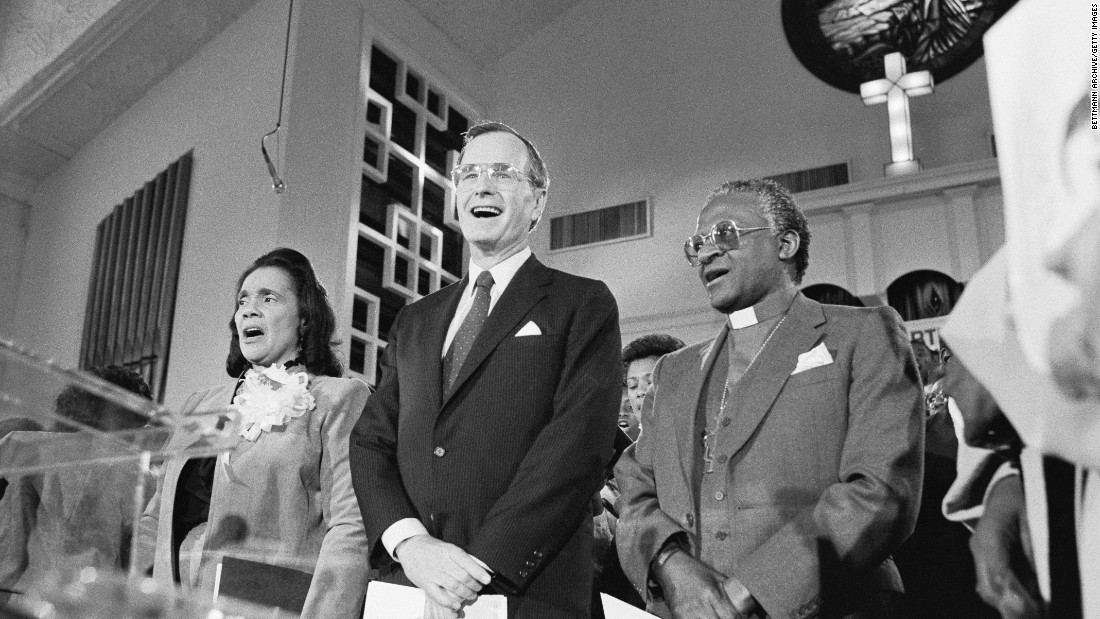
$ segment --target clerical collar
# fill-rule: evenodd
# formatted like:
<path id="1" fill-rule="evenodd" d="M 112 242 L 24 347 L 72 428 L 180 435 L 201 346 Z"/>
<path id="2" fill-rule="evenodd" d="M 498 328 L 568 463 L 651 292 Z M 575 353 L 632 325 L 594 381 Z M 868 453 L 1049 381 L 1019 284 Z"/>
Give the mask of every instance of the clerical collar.
<path id="1" fill-rule="evenodd" d="M 742 329 L 776 317 L 786 312 L 797 293 L 797 289 L 789 288 L 780 292 L 769 295 L 762 301 L 752 306 L 735 311 L 728 316 L 731 328 L 735 329 Z"/>

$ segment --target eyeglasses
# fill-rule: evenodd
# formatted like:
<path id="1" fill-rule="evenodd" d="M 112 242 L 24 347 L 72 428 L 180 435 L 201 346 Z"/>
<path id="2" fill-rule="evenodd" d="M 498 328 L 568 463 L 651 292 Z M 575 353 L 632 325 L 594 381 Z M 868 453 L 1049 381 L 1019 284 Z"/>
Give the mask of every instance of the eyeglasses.
<path id="1" fill-rule="evenodd" d="M 535 180 L 529 175 L 508 163 L 492 163 L 490 164 L 463 164 L 454 167 L 451 172 L 451 179 L 457 190 L 461 192 L 472 191 L 478 182 L 482 174 L 487 174 L 490 182 L 498 190 L 513 190 L 523 181 L 531 182 L 533 186 L 537 186 Z"/>
<path id="2" fill-rule="evenodd" d="M 716 222 L 708 234 L 702 235 L 697 234 L 688 238 L 684 245 L 684 253 L 690 265 L 695 266 L 700 266 L 699 253 L 708 241 L 712 242 L 720 255 L 739 248 L 741 236 L 754 231 L 765 230 L 770 230 L 771 226 L 741 228 L 734 221 L 728 220 Z"/>

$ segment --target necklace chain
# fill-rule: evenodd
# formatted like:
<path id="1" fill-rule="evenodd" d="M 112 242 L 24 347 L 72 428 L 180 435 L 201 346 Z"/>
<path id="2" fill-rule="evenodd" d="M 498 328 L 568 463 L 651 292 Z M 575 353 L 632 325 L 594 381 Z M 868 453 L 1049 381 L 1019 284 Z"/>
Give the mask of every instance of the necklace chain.
<path id="1" fill-rule="evenodd" d="M 713 432 L 704 428 L 702 439 L 704 450 L 704 459 L 706 466 L 703 472 L 710 473 L 714 472 L 713 464 L 714 460 L 711 450 L 711 439 L 717 435 L 725 409 L 727 396 L 730 390 L 729 383 L 727 375 L 723 390 L 719 409 L 715 416 Z M 753 365 L 785 320 L 785 313 L 770 331 L 760 347 L 753 356 L 746 367 L 742 377 L 748 374 Z"/>

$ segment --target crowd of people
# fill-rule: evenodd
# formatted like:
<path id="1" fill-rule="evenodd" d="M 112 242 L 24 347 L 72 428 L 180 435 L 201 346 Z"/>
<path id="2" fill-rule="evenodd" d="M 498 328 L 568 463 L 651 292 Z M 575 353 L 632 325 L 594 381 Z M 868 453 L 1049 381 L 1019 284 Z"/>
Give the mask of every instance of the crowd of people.
<path id="1" fill-rule="evenodd" d="M 886 306 L 859 308 L 818 303 L 798 292 L 810 259 L 810 225 L 788 191 L 770 180 L 724 182 L 707 197 L 683 252 L 715 310 L 727 316 L 713 339 L 690 345 L 668 335 L 646 335 L 622 347 L 616 302 L 605 283 L 545 267 L 529 248 L 529 236 L 544 214 L 549 184 L 547 168 L 532 142 L 505 124 L 484 121 L 470 129 L 453 172 L 456 217 L 470 252 L 464 279 L 400 309 L 389 331 L 376 388 L 344 375 L 335 350 L 335 314 L 325 289 L 302 253 L 282 247 L 260 257 L 239 276 L 224 382 L 190 396 L 183 414 L 228 408 L 240 418 L 237 447 L 211 458 L 173 457 L 163 464 L 141 520 L 135 524 L 113 498 L 99 519 L 80 522 L 62 504 L 54 511 L 41 476 L 13 481 L 1 500 L 0 542 L 12 551 L 0 556 L 0 588 L 18 595 L 31 586 L 36 569 L 26 558 L 51 530 L 41 524 L 52 515 L 73 528 L 112 528 L 106 545 L 126 549 L 92 556 L 72 551 L 79 539 L 57 553 L 101 567 L 136 568 L 168 586 L 211 591 L 230 569 L 276 568 L 299 575 L 299 599 L 286 604 L 304 617 L 359 617 L 369 581 L 401 584 L 423 590 L 425 618 L 453 618 L 486 593 L 505 596 L 509 619 L 602 617 L 601 593 L 668 619 L 766 617 L 1081 617 L 1081 579 L 1075 565 L 1047 564 L 1054 587 L 1041 587 L 1028 535 L 1020 457 L 1024 443 L 993 397 L 946 345 L 935 351 L 910 340 L 897 312 Z M 166 449 L 177 452 L 204 440 L 204 435 L 176 431 Z M 293 590 L 290 578 L 254 596 L 263 603 Z M 21 428 L 0 441 L 3 450 L 47 428 Z M 135 525 L 141 542 L 132 550 L 125 539 Z M 74 428 L 101 423 L 83 412 Z"/>

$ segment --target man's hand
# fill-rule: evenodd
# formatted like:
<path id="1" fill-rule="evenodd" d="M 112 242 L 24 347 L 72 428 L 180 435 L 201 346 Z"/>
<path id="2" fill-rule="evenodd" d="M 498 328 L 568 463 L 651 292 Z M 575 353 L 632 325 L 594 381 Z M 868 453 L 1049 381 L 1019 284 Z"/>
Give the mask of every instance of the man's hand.
<path id="1" fill-rule="evenodd" d="M 726 576 L 682 551 L 672 554 L 661 566 L 655 566 L 653 575 L 660 585 L 674 619 L 743 619 L 727 596 L 723 588 Z"/>
<path id="2" fill-rule="evenodd" d="M 458 547 L 434 538 L 429 535 L 424 534 L 411 537 L 399 544 L 395 550 L 406 576 L 418 587 L 425 591 L 428 598 L 440 606 L 455 611 L 460 610 L 464 602 L 471 602 L 475 600 L 480 589 L 491 581 L 491 575 L 470 555 Z"/>
<path id="3" fill-rule="evenodd" d="M 970 540 L 970 546 L 974 557 L 977 577 L 976 589 L 981 598 L 996 609 L 1004 619 L 1039 619 L 1044 613 L 1036 577 L 1030 560 L 1031 548 L 1026 516 L 1021 476 L 1010 476 L 998 481 L 990 493 L 983 513 Z"/>
<path id="4" fill-rule="evenodd" d="M 426 596 L 425 601 L 425 607 L 423 619 L 457 619 L 461 616 L 458 611 L 447 608 L 438 604 L 430 597 Z"/>

